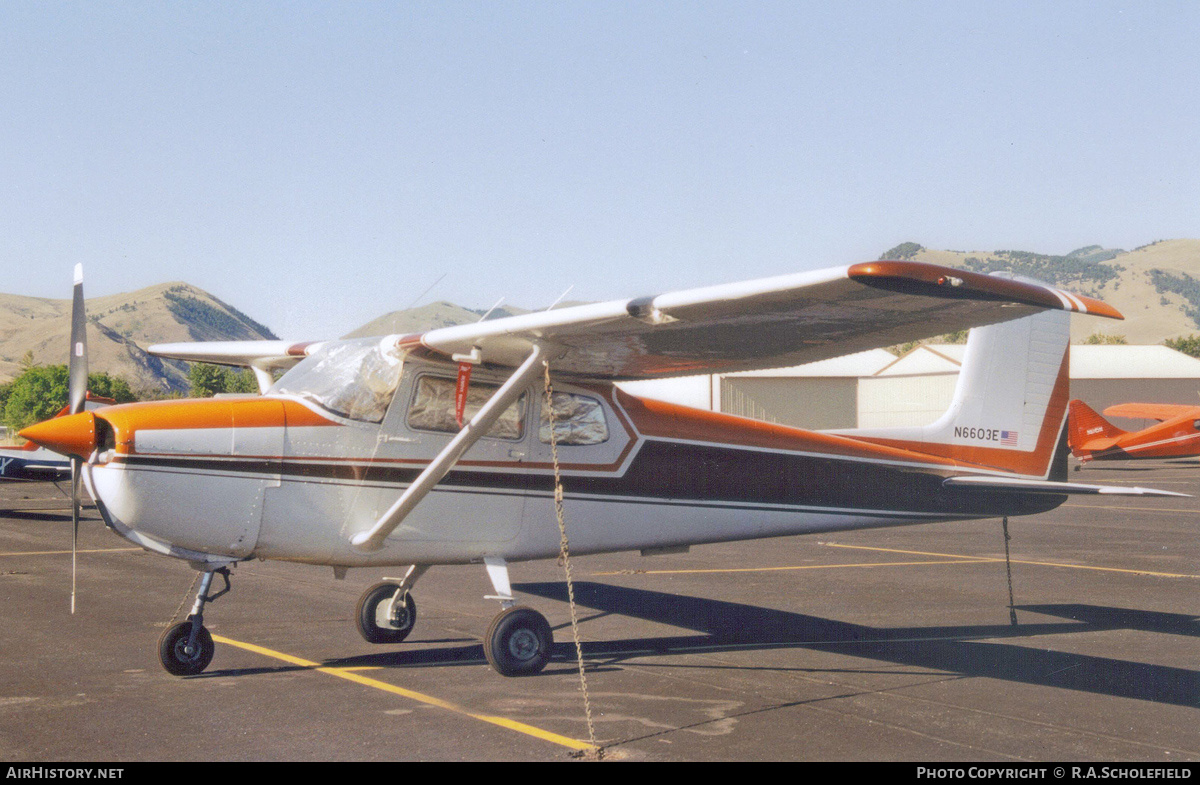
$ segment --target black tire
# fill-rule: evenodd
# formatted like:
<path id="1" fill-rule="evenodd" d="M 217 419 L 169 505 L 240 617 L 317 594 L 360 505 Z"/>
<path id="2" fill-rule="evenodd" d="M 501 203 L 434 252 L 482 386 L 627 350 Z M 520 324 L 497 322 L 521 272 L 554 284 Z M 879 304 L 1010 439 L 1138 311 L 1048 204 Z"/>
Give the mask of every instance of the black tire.
<path id="1" fill-rule="evenodd" d="M 160 662 L 169 673 L 179 676 L 195 675 L 203 672 L 210 663 L 215 653 L 215 645 L 211 636 L 207 629 L 201 625 L 197 639 L 196 650 L 189 654 L 186 649 L 192 629 L 192 621 L 185 621 L 166 630 L 160 638 L 159 645 Z"/>
<path id="2" fill-rule="evenodd" d="M 397 584 L 384 582 L 374 585 L 365 592 L 359 600 L 356 612 L 356 624 L 361 635 L 368 642 L 376 644 L 400 643 L 405 639 L 414 627 L 417 616 L 417 608 L 411 592 L 407 593 L 403 607 L 397 609 L 398 618 L 392 627 L 379 627 L 376 616 L 378 607 L 382 603 L 390 601 L 397 589 Z"/>
<path id="3" fill-rule="evenodd" d="M 491 623 L 484 641 L 485 657 L 494 670 L 506 677 L 532 675 L 541 671 L 549 661 L 553 642 L 553 634 L 547 619 L 529 607 L 517 606 L 502 612 Z"/>

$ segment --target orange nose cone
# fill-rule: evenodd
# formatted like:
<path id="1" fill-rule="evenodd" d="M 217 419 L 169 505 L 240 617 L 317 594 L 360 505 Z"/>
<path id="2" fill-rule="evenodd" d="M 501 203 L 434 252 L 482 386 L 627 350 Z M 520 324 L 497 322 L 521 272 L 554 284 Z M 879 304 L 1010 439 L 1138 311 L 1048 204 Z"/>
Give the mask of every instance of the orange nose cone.
<path id="1" fill-rule="evenodd" d="M 95 417 L 90 411 L 77 414 L 54 418 L 31 426 L 19 432 L 19 436 L 61 454 L 78 457 L 86 459 L 95 450 L 96 436 Z"/>

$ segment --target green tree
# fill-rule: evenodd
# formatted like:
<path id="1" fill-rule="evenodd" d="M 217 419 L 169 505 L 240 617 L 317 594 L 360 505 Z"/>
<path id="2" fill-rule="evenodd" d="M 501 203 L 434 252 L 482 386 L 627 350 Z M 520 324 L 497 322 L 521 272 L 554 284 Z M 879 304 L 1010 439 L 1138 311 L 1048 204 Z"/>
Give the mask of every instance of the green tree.
<path id="1" fill-rule="evenodd" d="M 137 400 L 128 383 L 123 377 L 113 376 L 105 372 L 89 374 L 88 388 L 92 395 L 113 399 L 118 403 L 127 403 Z"/>
<path id="2" fill-rule="evenodd" d="M 227 392 L 227 369 L 221 366 L 202 363 L 193 363 L 189 371 L 190 396 L 195 397 L 210 397 L 219 393 Z"/>
<path id="3" fill-rule="evenodd" d="M 247 368 L 239 370 L 228 369 L 230 378 L 229 385 L 229 392 L 236 393 L 243 393 L 258 394 L 260 390 L 257 379 L 253 371 Z"/>
<path id="4" fill-rule="evenodd" d="M 195 397 L 208 397 L 225 393 L 259 393 L 259 386 L 252 370 L 246 369 L 237 370 L 232 368 L 202 363 L 193 363 L 189 371 L 190 396 Z"/>
<path id="5" fill-rule="evenodd" d="M 1191 356 L 1200 358 L 1200 335 L 1193 334 L 1186 337 L 1181 337 L 1164 340 L 1163 344 L 1171 348 Z"/>
<path id="6" fill-rule="evenodd" d="M 11 433 L 53 416 L 66 405 L 68 398 L 68 377 L 66 365 L 52 366 L 36 366 L 28 368 L 12 382 L 4 412 L 4 421 Z"/>
<path id="7" fill-rule="evenodd" d="M 69 377 L 67 365 L 41 366 L 36 365 L 28 368 L 9 385 L 3 408 L 3 420 L 12 432 L 56 415 L 68 402 Z M 88 375 L 88 388 L 93 394 L 115 399 L 119 404 L 136 400 L 127 381 L 121 377 L 111 376 L 107 371 Z"/>
<path id="8" fill-rule="evenodd" d="M 1111 335 L 1098 332 L 1090 335 L 1084 339 L 1083 343 L 1089 345 L 1124 345 L 1129 343 L 1124 335 Z"/>

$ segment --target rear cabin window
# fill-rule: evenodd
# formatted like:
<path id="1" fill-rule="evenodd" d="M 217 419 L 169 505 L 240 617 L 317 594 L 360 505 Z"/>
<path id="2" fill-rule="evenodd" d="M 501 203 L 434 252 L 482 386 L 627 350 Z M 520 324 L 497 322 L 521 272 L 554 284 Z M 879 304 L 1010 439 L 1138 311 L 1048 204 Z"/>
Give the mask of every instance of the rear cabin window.
<path id="1" fill-rule="evenodd" d="M 555 441 L 561 445 L 586 445 L 599 444 L 608 440 L 609 434 L 603 408 L 599 400 L 586 396 L 571 393 L 555 392 L 552 399 Z M 543 403 L 540 421 L 539 438 L 542 443 L 551 443 L 551 429 L 548 409 Z"/>
<path id="2" fill-rule="evenodd" d="M 408 426 L 412 429 L 455 433 L 461 430 L 455 416 L 455 400 L 456 380 L 438 376 L 422 376 L 417 379 L 415 394 L 407 416 Z M 524 435 L 524 418 L 526 394 L 522 394 L 515 403 L 505 410 L 486 435 L 493 438 L 519 440 Z M 499 389 L 499 385 L 472 381 L 469 387 L 463 417 L 464 424 L 470 420 L 495 393 Z"/>

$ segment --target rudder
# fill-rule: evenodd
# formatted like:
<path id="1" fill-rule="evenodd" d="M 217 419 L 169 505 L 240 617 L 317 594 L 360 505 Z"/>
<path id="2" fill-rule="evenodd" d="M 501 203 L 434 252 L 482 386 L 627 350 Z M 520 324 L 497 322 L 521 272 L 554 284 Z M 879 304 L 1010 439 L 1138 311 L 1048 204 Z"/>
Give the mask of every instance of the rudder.
<path id="1" fill-rule="evenodd" d="M 1085 444 L 1098 438 L 1114 438 L 1129 433 L 1113 425 L 1097 412 L 1079 399 L 1069 401 L 1068 443 L 1073 455 L 1080 459 L 1091 453 L 1082 449 Z"/>

